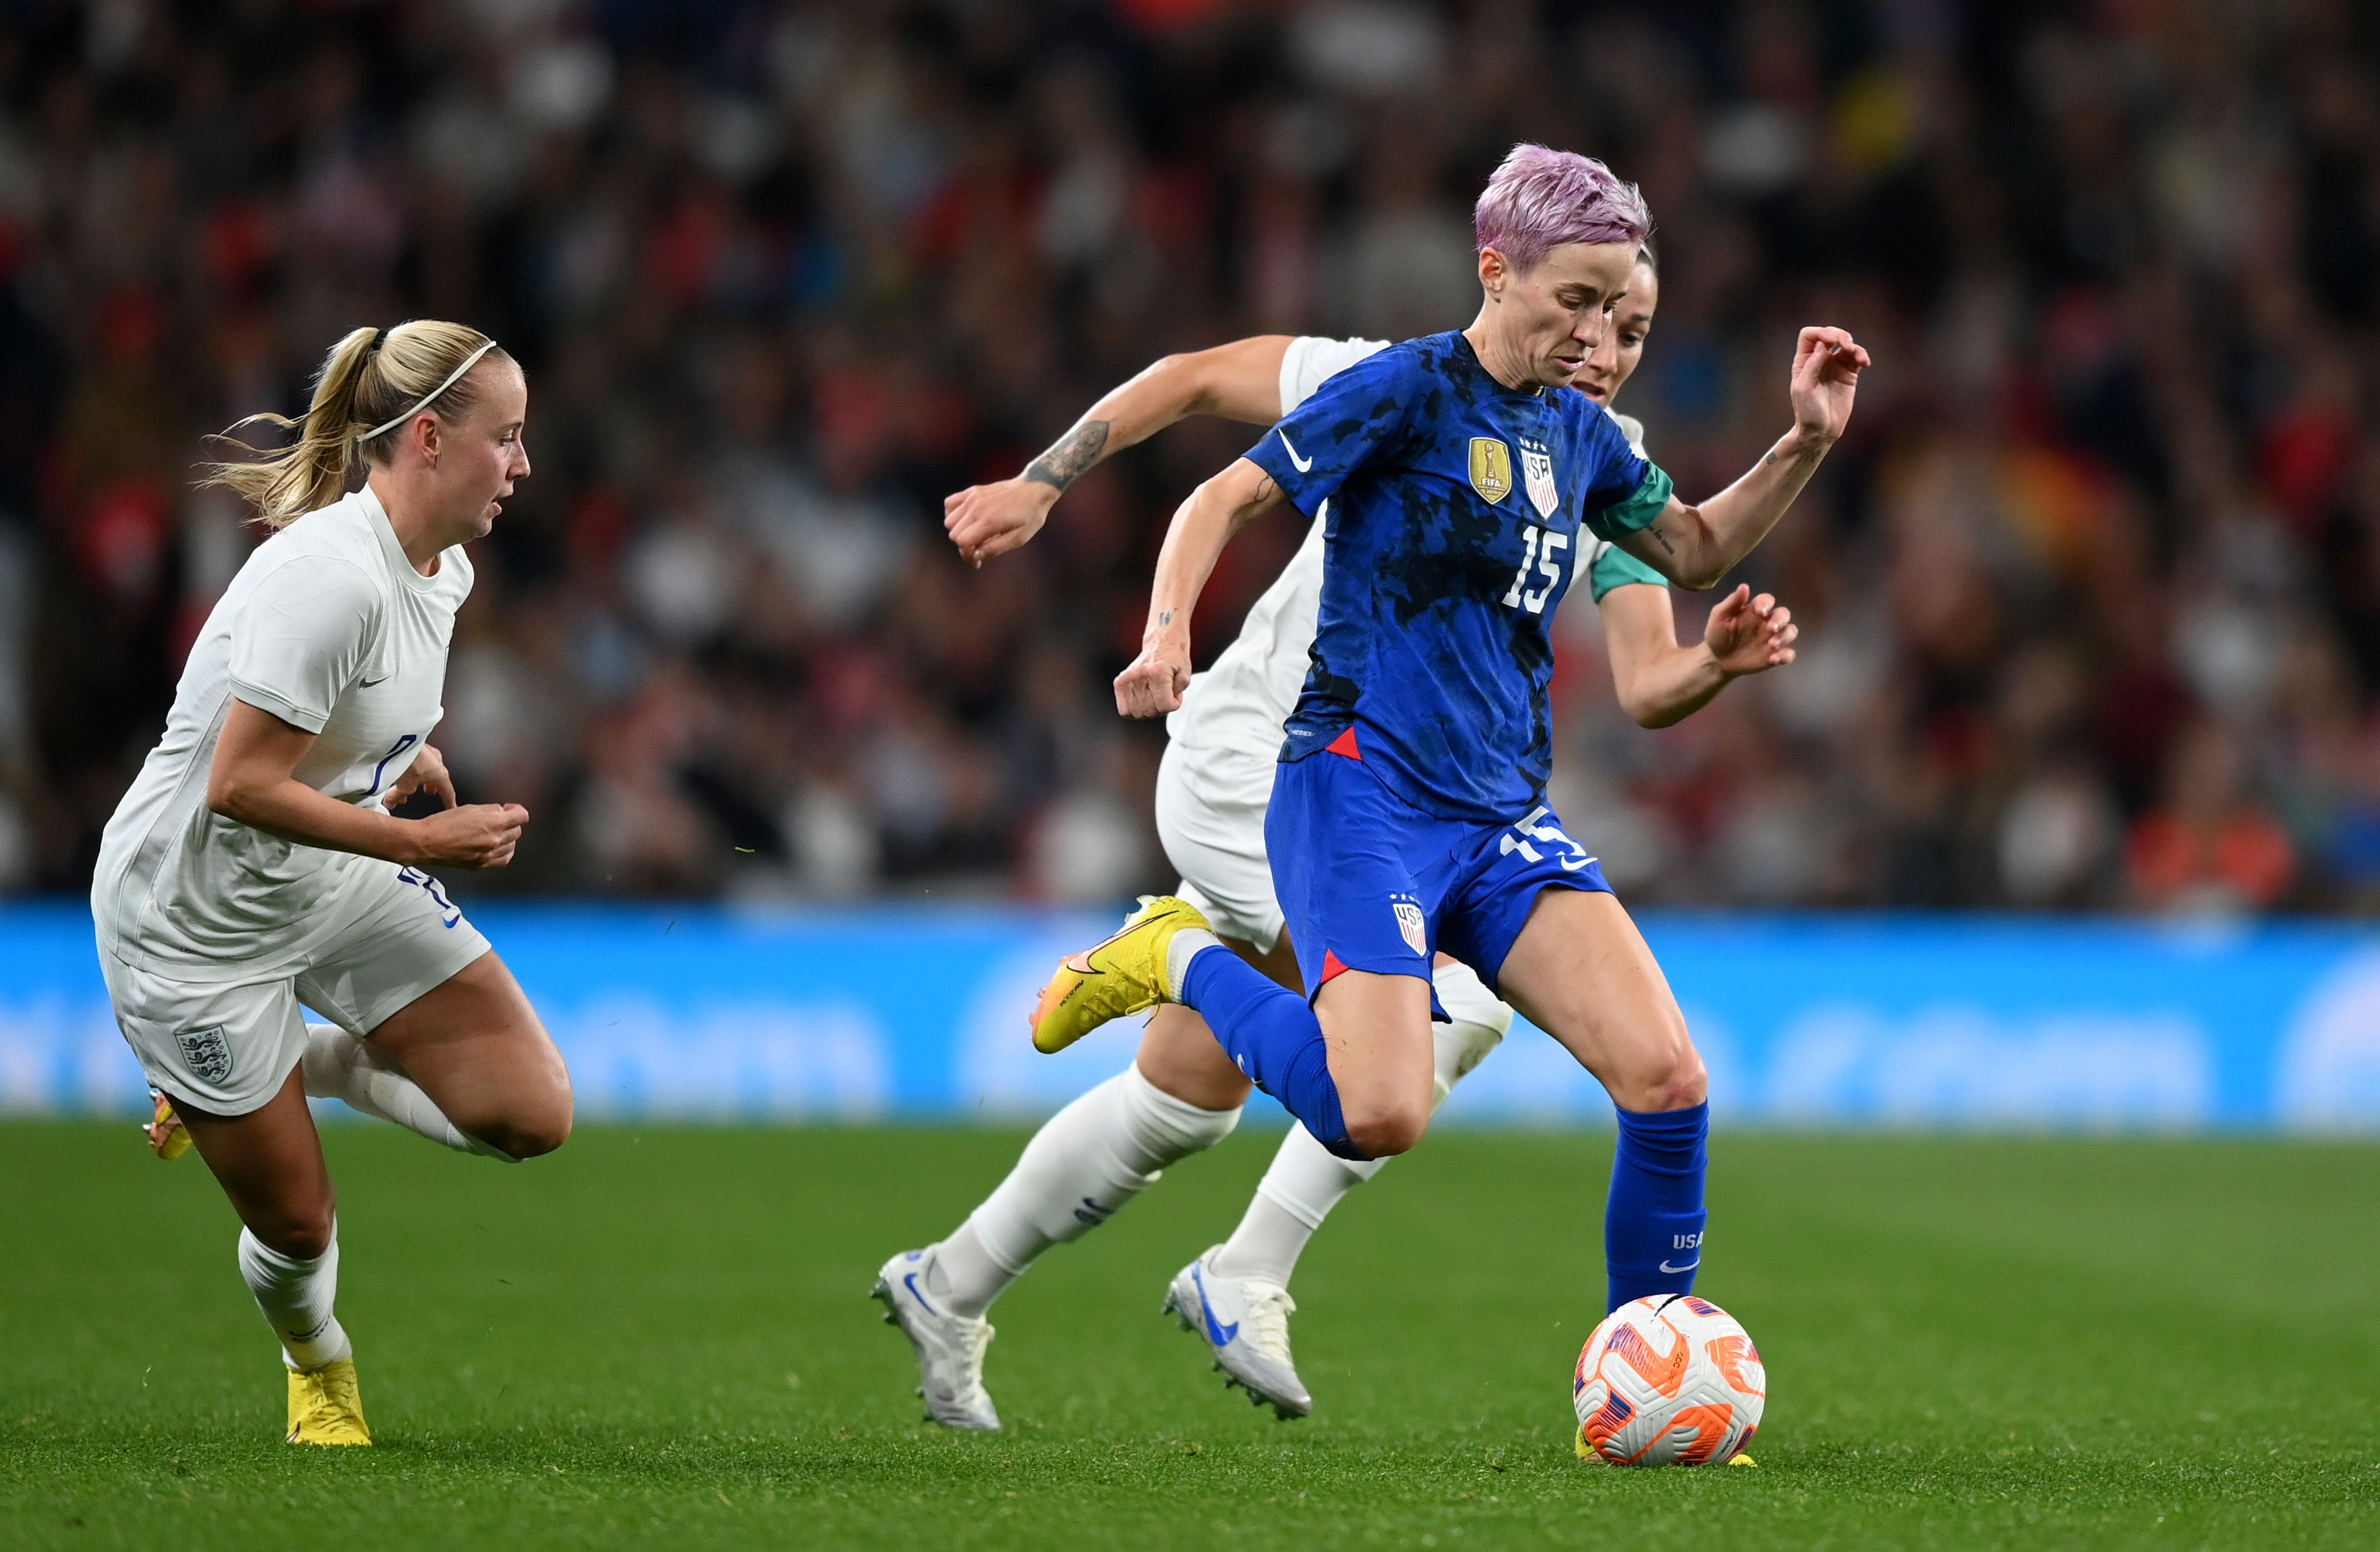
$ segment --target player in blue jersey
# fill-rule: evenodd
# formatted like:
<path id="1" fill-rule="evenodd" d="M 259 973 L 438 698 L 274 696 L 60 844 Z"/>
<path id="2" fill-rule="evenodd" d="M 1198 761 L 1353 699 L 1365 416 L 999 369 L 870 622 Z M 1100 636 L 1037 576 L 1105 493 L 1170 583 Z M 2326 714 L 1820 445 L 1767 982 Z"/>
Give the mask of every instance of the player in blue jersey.
<path id="1" fill-rule="evenodd" d="M 1599 343 L 1651 223 L 1638 194 L 1587 158 L 1522 145 L 1493 175 L 1476 210 L 1483 307 L 1469 329 L 1396 345 L 1339 373 L 1179 510 L 1160 556 L 1143 654 L 1116 682 L 1120 709 L 1140 717 L 1172 710 L 1189 678 L 1189 611 L 1230 534 L 1285 501 L 1310 514 L 1329 502 L 1319 628 L 1305 691 L 1288 721 L 1266 843 L 1306 996 L 1281 988 L 1221 947 L 1194 907 L 1169 897 L 1150 902 L 1116 937 L 1062 964 L 1034 1013 L 1036 1045 L 1057 1050 L 1104 1021 L 1164 1000 L 1198 1011 L 1236 1063 L 1342 1158 L 1381 1158 L 1407 1150 L 1425 1129 L 1433 1097 L 1431 956 L 1442 947 L 1560 1041 L 1608 1087 L 1621 1120 L 1606 1230 L 1609 1303 L 1690 1289 L 1700 1260 L 1706 1104 L 1704 1070 L 1660 971 L 1591 857 L 1569 839 L 1543 799 L 1550 762 L 1548 624 L 1585 538 L 1609 540 L 1687 588 L 1708 588 L 1772 528 L 1846 425 L 1865 352 L 1840 329 L 1803 329 L 1790 380 L 1794 428 L 1727 491 L 1689 505 L 1585 395 L 1562 394 Z"/>

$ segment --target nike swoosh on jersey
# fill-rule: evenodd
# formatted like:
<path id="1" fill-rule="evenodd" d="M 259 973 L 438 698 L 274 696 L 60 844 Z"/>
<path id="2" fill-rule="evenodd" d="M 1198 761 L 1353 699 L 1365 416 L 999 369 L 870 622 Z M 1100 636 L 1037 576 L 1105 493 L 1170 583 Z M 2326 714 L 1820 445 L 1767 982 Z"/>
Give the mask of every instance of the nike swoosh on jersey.
<path id="1" fill-rule="evenodd" d="M 384 675 L 376 680 L 358 680 L 358 687 L 374 687 L 386 682 L 393 677 L 393 673 Z"/>
<path id="2" fill-rule="evenodd" d="M 1278 432 L 1293 467 L 1302 474 L 1310 471 L 1314 462 L 1311 457 L 1301 458 L 1284 432 Z"/>
<path id="3" fill-rule="evenodd" d="M 1659 1265 L 1659 1270 L 1665 1274 L 1675 1275 L 1695 1269 L 1699 1265 L 1699 1257 L 1695 1261 L 1678 1267 L 1672 1267 L 1665 1258 Z"/>

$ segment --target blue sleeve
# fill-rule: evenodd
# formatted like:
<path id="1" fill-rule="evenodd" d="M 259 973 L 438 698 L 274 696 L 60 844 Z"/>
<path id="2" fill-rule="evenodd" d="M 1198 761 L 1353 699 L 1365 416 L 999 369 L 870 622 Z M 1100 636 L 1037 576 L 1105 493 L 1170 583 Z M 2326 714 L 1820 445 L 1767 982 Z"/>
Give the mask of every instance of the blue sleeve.
<path id="1" fill-rule="evenodd" d="M 1299 510 L 1310 516 L 1360 468 L 1402 443 L 1413 393 L 1409 391 L 1410 352 L 1393 346 L 1338 371 L 1273 428 L 1245 456 L 1266 471 Z"/>
<path id="2" fill-rule="evenodd" d="M 1585 497 L 1584 515 L 1588 530 L 1610 542 L 1648 527 L 1667 506 L 1674 484 L 1663 469 L 1636 455 L 1621 428 L 1608 412 L 1591 403 L 1587 406 L 1584 442 L 1595 472 Z"/>

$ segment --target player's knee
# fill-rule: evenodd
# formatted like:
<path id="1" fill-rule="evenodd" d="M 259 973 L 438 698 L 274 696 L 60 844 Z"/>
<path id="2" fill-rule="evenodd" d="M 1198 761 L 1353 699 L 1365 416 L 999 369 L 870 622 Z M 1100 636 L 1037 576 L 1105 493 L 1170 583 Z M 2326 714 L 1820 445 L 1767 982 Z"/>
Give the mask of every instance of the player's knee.
<path id="1" fill-rule="evenodd" d="M 1633 1074 L 1628 1092 L 1617 1097 L 1623 1108 L 1643 1112 L 1658 1112 L 1692 1108 L 1706 1101 L 1708 1092 L 1707 1074 L 1700 1057 L 1689 1045 Z"/>
<path id="2" fill-rule="evenodd" d="M 1415 1099 L 1385 1098 L 1349 1104 L 1342 1100 L 1342 1114 L 1349 1140 L 1368 1158 L 1384 1158 L 1404 1153 L 1416 1145 L 1427 1127 L 1432 1110 L 1427 1095 Z"/>
<path id="3" fill-rule="evenodd" d="M 509 1129 L 510 1145 L 504 1149 L 517 1159 L 540 1157 L 555 1151 L 566 1142 L 572 1130 L 573 1118 L 567 1104 L 559 1108 L 525 1117 Z"/>
<path id="4" fill-rule="evenodd" d="M 251 1222 L 249 1227 L 255 1239 L 278 1255 L 298 1260 L 315 1260 L 326 1253 L 335 1242 L 335 1213 L 327 1203 L 319 1207 L 282 1211 L 261 1222 Z"/>
<path id="5" fill-rule="evenodd" d="M 563 1146 L 571 1134 L 574 1117 L 570 1095 L 565 1091 L 516 1105 L 510 1112 L 473 1130 L 474 1136 L 516 1160 L 549 1155 Z"/>

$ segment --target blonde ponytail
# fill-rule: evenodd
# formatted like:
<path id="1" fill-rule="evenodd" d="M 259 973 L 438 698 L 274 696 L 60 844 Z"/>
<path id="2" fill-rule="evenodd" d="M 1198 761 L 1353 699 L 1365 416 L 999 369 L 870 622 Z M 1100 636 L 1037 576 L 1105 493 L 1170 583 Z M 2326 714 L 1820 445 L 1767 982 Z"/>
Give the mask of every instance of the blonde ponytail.
<path id="1" fill-rule="evenodd" d="M 255 506 L 258 522 L 276 529 L 342 497 L 358 453 L 370 461 L 384 461 L 393 438 L 420 411 L 458 418 L 475 403 L 476 362 L 505 354 L 476 328 L 438 321 L 411 321 L 386 331 L 369 326 L 354 330 L 331 349 L 317 375 L 311 403 L 301 422 L 268 412 L 245 418 L 217 440 L 238 443 L 231 433 L 258 423 L 298 432 L 291 445 L 240 460 L 208 463 L 202 484 L 227 487 Z"/>

